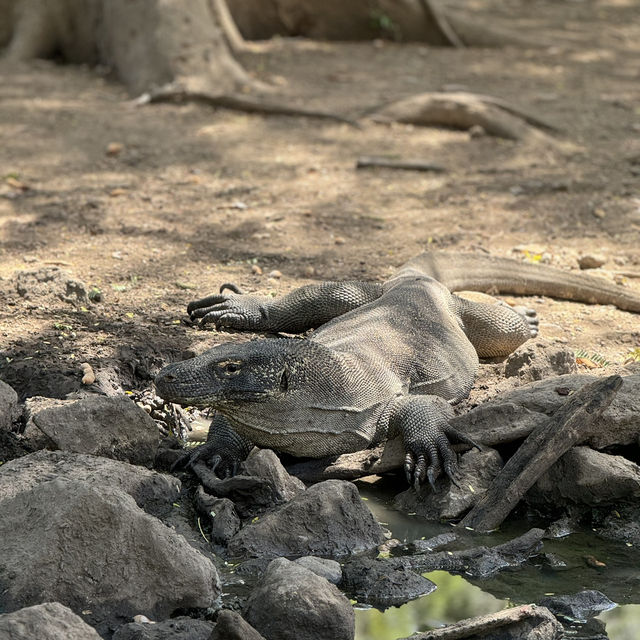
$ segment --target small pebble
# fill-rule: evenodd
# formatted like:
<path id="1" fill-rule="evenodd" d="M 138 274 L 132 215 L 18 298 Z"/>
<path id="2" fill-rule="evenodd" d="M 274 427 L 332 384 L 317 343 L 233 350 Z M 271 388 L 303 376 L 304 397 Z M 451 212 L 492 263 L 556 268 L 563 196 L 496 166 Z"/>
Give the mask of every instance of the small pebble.
<path id="1" fill-rule="evenodd" d="M 473 125 L 473 126 L 469 128 L 468 132 L 470 137 L 473 138 L 477 138 L 484 137 L 487 135 L 486 131 L 482 126 L 478 125 Z"/>
<path id="2" fill-rule="evenodd" d="M 606 262 L 606 258 L 604 256 L 593 254 L 588 254 L 581 256 L 578 260 L 578 262 L 580 269 L 592 269 L 600 267 Z"/>
<path id="3" fill-rule="evenodd" d="M 106 154 L 110 156 L 116 156 L 120 154 L 124 148 L 124 144 L 117 142 L 112 142 L 107 145 L 106 150 Z"/>
<path id="4" fill-rule="evenodd" d="M 82 378 L 82 384 L 89 385 L 95 383 L 95 375 L 90 364 L 85 362 L 80 365 L 80 368 L 84 374 Z"/>
<path id="5" fill-rule="evenodd" d="M 254 264 L 251 268 L 252 273 L 256 275 L 261 275 L 263 274 L 263 270 L 262 269 L 260 266 Z"/>
<path id="6" fill-rule="evenodd" d="M 137 615 L 133 617 L 133 622 L 140 624 L 155 624 L 155 621 L 150 620 L 149 618 L 144 615 L 140 614 Z"/>
<path id="7" fill-rule="evenodd" d="M 344 237 L 338 236 L 336 236 L 334 242 L 338 245 L 342 245 L 346 243 L 346 239 Z"/>
<path id="8" fill-rule="evenodd" d="M 278 279 L 282 277 L 282 273 L 278 270 L 273 270 L 268 273 L 268 277 Z"/>

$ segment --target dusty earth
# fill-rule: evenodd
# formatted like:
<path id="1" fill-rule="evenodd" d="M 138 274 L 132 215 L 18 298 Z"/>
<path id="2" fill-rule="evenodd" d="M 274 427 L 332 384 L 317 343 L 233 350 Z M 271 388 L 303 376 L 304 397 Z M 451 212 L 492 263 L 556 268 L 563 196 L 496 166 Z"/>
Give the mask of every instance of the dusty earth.
<path id="1" fill-rule="evenodd" d="M 37 394 L 61 396 L 82 387 L 80 363 L 89 362 L 106 387 L 143 388 L 162 364 L 238 336 L 198 330 L 186 321 L 185 303 L 231 280 L 250 292 L 281 295 L 300 285 L 325 279 L 383 279 L 406 259 L 427 248 L 478 250 L 575 269 L 580 255 L 602 255 L 607 277 L 640 292 L 640 6 L 631 0 L 540 2 L 464 2 L 466 12 L 546 43 L 539 48 L 455 50 L 386 43 L 349 44 L 275 40 L 242 57 L 246 67 L 296 104 L 356 117 L 372 107 L 416 93 L 454 87 L 503 98 L 556 124 L 563 133 L 554 139 L 515 142 L 459 131 L 365 122 L 362 128 L 305 118 L 251 115 L 192 104 L 133 107 L 123 88 L 102 71 L 42 61 L 22 67 L 0 63 L 0 376 L 24 397 Z M 527 300 L 540 314 L 542 335 L 621 364 L 640 343 L 639 316 L 613 309 L 536 298 Z M 68 303 L 55 296 L 55 290 L 28 288 L 26 297 L 17 293 L 17 272 L 58 267 L 100 293 L 101 301 Z M 354 169 L 359 155 L 383 155 L 432 161 L 447 167 L 446 173 Z"/>

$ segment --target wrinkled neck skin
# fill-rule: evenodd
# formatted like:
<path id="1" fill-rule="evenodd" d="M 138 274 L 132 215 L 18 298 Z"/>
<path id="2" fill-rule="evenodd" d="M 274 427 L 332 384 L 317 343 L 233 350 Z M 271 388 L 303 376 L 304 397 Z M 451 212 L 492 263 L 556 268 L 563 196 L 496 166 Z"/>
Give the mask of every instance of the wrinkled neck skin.
<path id="1" fill-rule="evenodd" d="M 272 447 L 299 456 L 320 457 L 334 453 L 361 450 L 373 441 L 388 404 L 402 393 L 402 386 L 397 379 L 370 366 L 353 355 L 338 352 L 309 340 L 295 340 L 293 345 L 288 345 L 286 362 L 288 383 L 286 390 L 278 389 L 266 394 L 256 402 L 239 397 L 217 405 L 218 410 L 225 415 L 240 434 L 250 439 L 258 446 Z"/>

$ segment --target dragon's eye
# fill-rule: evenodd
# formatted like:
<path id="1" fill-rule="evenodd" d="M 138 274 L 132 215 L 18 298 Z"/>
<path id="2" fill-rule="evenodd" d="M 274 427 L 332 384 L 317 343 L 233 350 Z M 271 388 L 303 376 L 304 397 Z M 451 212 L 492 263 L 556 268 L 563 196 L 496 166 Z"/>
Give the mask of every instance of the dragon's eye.
<path id="1" fill-rule="evenodd" d="M 225 363 L 224 368 L 225 372 L 230 373 L 234 373 L 240 371 L 240 363 L 230 362 L 226 364 Z"/>

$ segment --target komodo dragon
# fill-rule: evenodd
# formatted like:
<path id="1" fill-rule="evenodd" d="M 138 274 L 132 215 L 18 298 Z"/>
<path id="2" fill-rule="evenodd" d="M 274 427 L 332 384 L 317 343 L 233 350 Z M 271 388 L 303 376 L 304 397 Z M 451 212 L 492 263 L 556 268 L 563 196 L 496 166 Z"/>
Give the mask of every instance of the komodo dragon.
<path id="1" fill-rule="evenodd" d="M 317 328 L 308 338 L 270 338 L 238 344 L 222 344 L 197 357 L 166 366 L 155 379 L 157 391 L 168 402 L 217 409 L 206 444 L 198 448 L 191 461 L 205 462 L 223 476 L 232 474 L 254 445 L 302 457 L 325 457 L 364 449 L 401 434 L 406 454 L 405 469 L 409 482 L 417 487 L 426 479 L 432 484 L 443 469 L 455 483 L 457 468 L 450 441 L 476 444 L 450 426 L 451 406 L 469 394 L 481 357 L 506 356 L 538 332 L 535 311 L 499 303 L 469 301 L 450 292 L 468 290 L 530 295 L 535 294 L 592 303 L 612 304 L 622 309 L 640 313 L 640 297 L 599 277 L 571 273 L 545 266 L 476 254 L 425 253 L 409 261 L 386 283 L 333 282 L 304 286 L 276 300 L 223 291 L 234 286 L 222 285 L 221 293 L 192 302 L 187 309 L 192 318 L 224 328 L 249 331 L 299 333 Z"/>

